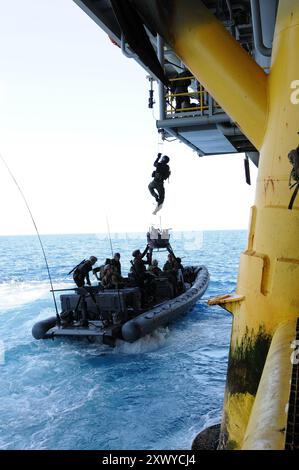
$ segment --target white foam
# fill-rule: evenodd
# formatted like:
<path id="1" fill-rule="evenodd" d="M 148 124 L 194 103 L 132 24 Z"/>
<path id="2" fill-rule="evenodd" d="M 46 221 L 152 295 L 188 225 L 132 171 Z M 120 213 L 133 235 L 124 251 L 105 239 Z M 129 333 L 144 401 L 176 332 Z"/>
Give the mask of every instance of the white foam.
<path id="1" fill-rule="evenodd" d="M 221 408 L 217 409 L 213 409 L 206 413 L 203 417 L 203 423 L 202 428 L 199 432 L 207 428 L 215 425 L 220 423 L 221 421 Z"/>
<path id="2" fill-rule="evenodd" d="M 53 308 L 50 307 L 41 309 L 39 313 L 35 315 L 23 323 L 22 324 L 22 329 L 26 330 L 31 331 L 33 325 L 39 321 L 44 320 L 50 317 L 52 317 L 56 315 L 55 309 L 53 304 Z"/>
<path id="3" fill-rule="evenodd" d="M 0 311 L 12 309 L 35 301 L 44 298 L 51 297 L 50 288 L 48 282 L 40 282 L 36 281 L 26 282 L 22 282 L 10 281 L 9 283 L 0 283 Z M 55 285 L 55 288 L 66 288 L 70 285 L 64 282 L 63 284 Z"/>
<path id="4" fill-rule="evenodd" d="M 117 341 L 116 347 L 114 350 L 115 353 L 120 354 L 118 353 L 127 354 L 135 354 L 146 353 L 154 351 L 162 347 L 166 342 L 169 335 L 169 331 L 168 327 L 164 328 L 159 328 L 150 334 L 145 336 L 146 337 L 141 338 L 133 343 L 129 343 L 124 341 Z"/>

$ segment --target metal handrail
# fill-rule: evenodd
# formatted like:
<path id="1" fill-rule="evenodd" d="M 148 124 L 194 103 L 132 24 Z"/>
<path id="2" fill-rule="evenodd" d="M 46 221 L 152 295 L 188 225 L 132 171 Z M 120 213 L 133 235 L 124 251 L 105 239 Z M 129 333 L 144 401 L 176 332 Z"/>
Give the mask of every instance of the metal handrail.
<path id="1" fill-rule="evenodd" d="M 169 78 L 169 80 L 170 82 L 183 80 L 188 79 L 194 79 L 198 81 L 194 76 L 185 76 L 187 77 L 183 77 Z"/>
<path id="2" fill-rule="evenodd" d="M 197 91 L 182 93 L 168 93 L 164 96 L 167 97 L 184 96 L 189 96 L 189 95 L 191 96 L 195 94 L 199 94 L 198 95 L 202 94 L 206 92 L 207 93 L 205 90 L 200 90 L 202 91 Z"/>
<path id="3" fill-rule="evenodd" d="M 172 116 L 178 113 L 192 111 L 199 111 L 203 114 L 204 111 L 210 110 L 210 114 L 214 108 L 221 108 L 218 104 L 214 99 L 210 100 L 208 98 L 209 94 L 204 88 L 198 80 L 193 76 L 188 75 L 183 77 L 170 78 L 168 82 L 173 82 L 182 81 L 187 79 L 192 80 L 196 80 L 198 84 L 197 86 L 197 90 L 184 92 L 180 93 L 173 93 L 168 89 L 167 93 L 164 95 L 165 101 L 165 113 Z M 199 104 L 195 103 L 194 102 L 195 106 L 182 108 L 177 108 L 173 104 L 174 99 L 177 97 L 184 97 L 192 97 L 198 100 Z M 207 100 L 209 103 L 204 102 L 204 97 L 205 93 L 207 96 Z"/>
<path id="4" fill-rule="evenodd" d="M 194 111 L 198 110 L 200 111 L 202 110 L 209 109 L 209 106 L 193 106 L 195 107 L 185 108 L 176 108 L 175 113 L 179 111 L 179 112 L 182 111 Z M 169 111 L 168 114 L 170 114 Z"/>
<path id="5" fill-rule="evenodd" d="M 174 116 L 177 112 L 196 111 L 201 111 L 202 113 L 207 110 L 209 111 L 209 114 L 213 114 L 213 111 L 215 108 L 220 109 L 221 107 L 197 79 L 197 78 L 191 75 L 188 75 L 183 77 L 169 78 L 169 82 L 182 81 L 188 79 L 192 80 L 196 80 L 198 84 L 196 90 L 189 92 L 189 91 L 181 93 L 171 93 L 168 88 L 168 92 L 164 95 L 165 111 L 166 116 L 169 115 Z M 174 98 L 183 96 L 188 97 L 192 97 L 199 100 L 198 105 L 186 108 L 176 108 L 172 103 Z M 204 99 L 206 93 L 208 104 L 205 104 Z M 269 71 L 269 67 L 263 67 L 265 71 Z"/>

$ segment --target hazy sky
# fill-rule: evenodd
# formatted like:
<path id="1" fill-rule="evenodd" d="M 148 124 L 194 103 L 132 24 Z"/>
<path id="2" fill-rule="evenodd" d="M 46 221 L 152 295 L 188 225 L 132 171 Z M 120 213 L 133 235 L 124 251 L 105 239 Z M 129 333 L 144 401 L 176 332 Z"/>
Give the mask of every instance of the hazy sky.
<path id="1" fill-rule="evenodd" d="M 0 0 L 0 150 L 14 174 L 26 196 L 41 233 L 90 233 L 106 231 L 106 213 L 109 217 L 111 231 L 142 231 L 159 218 L 151 215 L 155 204 L 147 189 L 151 179 L 152 165 L 158 149 L 169 155 L 172 175 L 166 186 L 166 200 L 161 214 L 163 226 L 181 230 L 228 229 L 248 228 L 249 208 L 254 200 L 256 169 L 251 165 L 253 185 L 249 187 L 245 183 L 242 155 L 214 156 L 199 158 L 191 149 L 180 143 L 165 143 L 162 149 L 158 147 L 158 136 L 153 113 L 147 107 L 149 85 L 144 70 L 132 60 L 125 58 L 117 47 L 112 44 L 106 34 L 71 0 Z M 0 234 L 20 234 L 35 233 L 23 201 L 0 160 Z"/>

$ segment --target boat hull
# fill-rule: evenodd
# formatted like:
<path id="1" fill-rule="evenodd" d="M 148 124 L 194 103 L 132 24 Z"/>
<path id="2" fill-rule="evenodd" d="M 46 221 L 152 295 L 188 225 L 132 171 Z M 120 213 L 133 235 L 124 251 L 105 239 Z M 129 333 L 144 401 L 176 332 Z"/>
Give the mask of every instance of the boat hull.
<path id="1" fill-rule="evenodd" d="M 102 321 L 92 320 L 85 327 L 79 324 L 65 325 L 64 324 L 58 325 L 55 317 L 48 318 L 35 324 L 32 329 L 32 334 L 35 339 L 44 339 L 58 337 L 70 337 L 87 338 L 91 341 L 98 341 L 113 346 L 117 338 L 129 342 L 133 342 L 146 335 L 152 332 L 159 327 L 163 327 L 174 321 L 179 317 L 185 314 L 193 308 L 198 299 L 200 299 L 208 287 L 209 279 L 209 274 L 206 266 L 198 266 L 196 269 L 196 277 L 192 285 L 182 294 L 172 299 L 163 302 L 157 306 L 121 324 L 104 326 Z"/>
<path id="2" fill-rule="evenodd" d="M 149 311 L 144 313 L 133 319 L 125 323 L 122 327 L 122 336 L 125 341 L 133 342 L 150 333 L 159 327 L 165 326 L 179 317 L 185 314 L 192 309 L 197 301 L 204 293 L 208 287 L 209 279 L 209 274 L 207 268 L 200 266 L 199 271 L 193 286 L 184 293 L 177 297 L 168 301 L 157 307 Z"/>

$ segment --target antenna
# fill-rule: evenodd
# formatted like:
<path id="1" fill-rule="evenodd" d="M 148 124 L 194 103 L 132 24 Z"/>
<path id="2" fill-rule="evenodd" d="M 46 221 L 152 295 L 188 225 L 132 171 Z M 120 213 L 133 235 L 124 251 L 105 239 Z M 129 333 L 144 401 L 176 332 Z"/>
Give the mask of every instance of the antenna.
<path id="1" fill-rule="evenodd" d="M 47 271 L 50 284 L 56 313 L 57 320 L 60 325 L 60 317 L 58 311 L 56 300 L 54 292 L 52 280 L 48 263 L 47 258 L 41 238 L 35 221 L 32 213 L 29 206 L 24 194 L 19 185 L 12 172 L 6 162 L 1 153 L 0 157 L 4 164 L 13 181 L 17 187 L 26 206 L 29 213 L 35 229 L 40 244 L 44 259 Z"/>
<path id="2" fill-rule="evenodd" d="M 113 259 L 113 249 L 110 230 L 108 216 L 106 213 L 106 219 L 107 229 L 110 245 L 111 253 Z"/>

